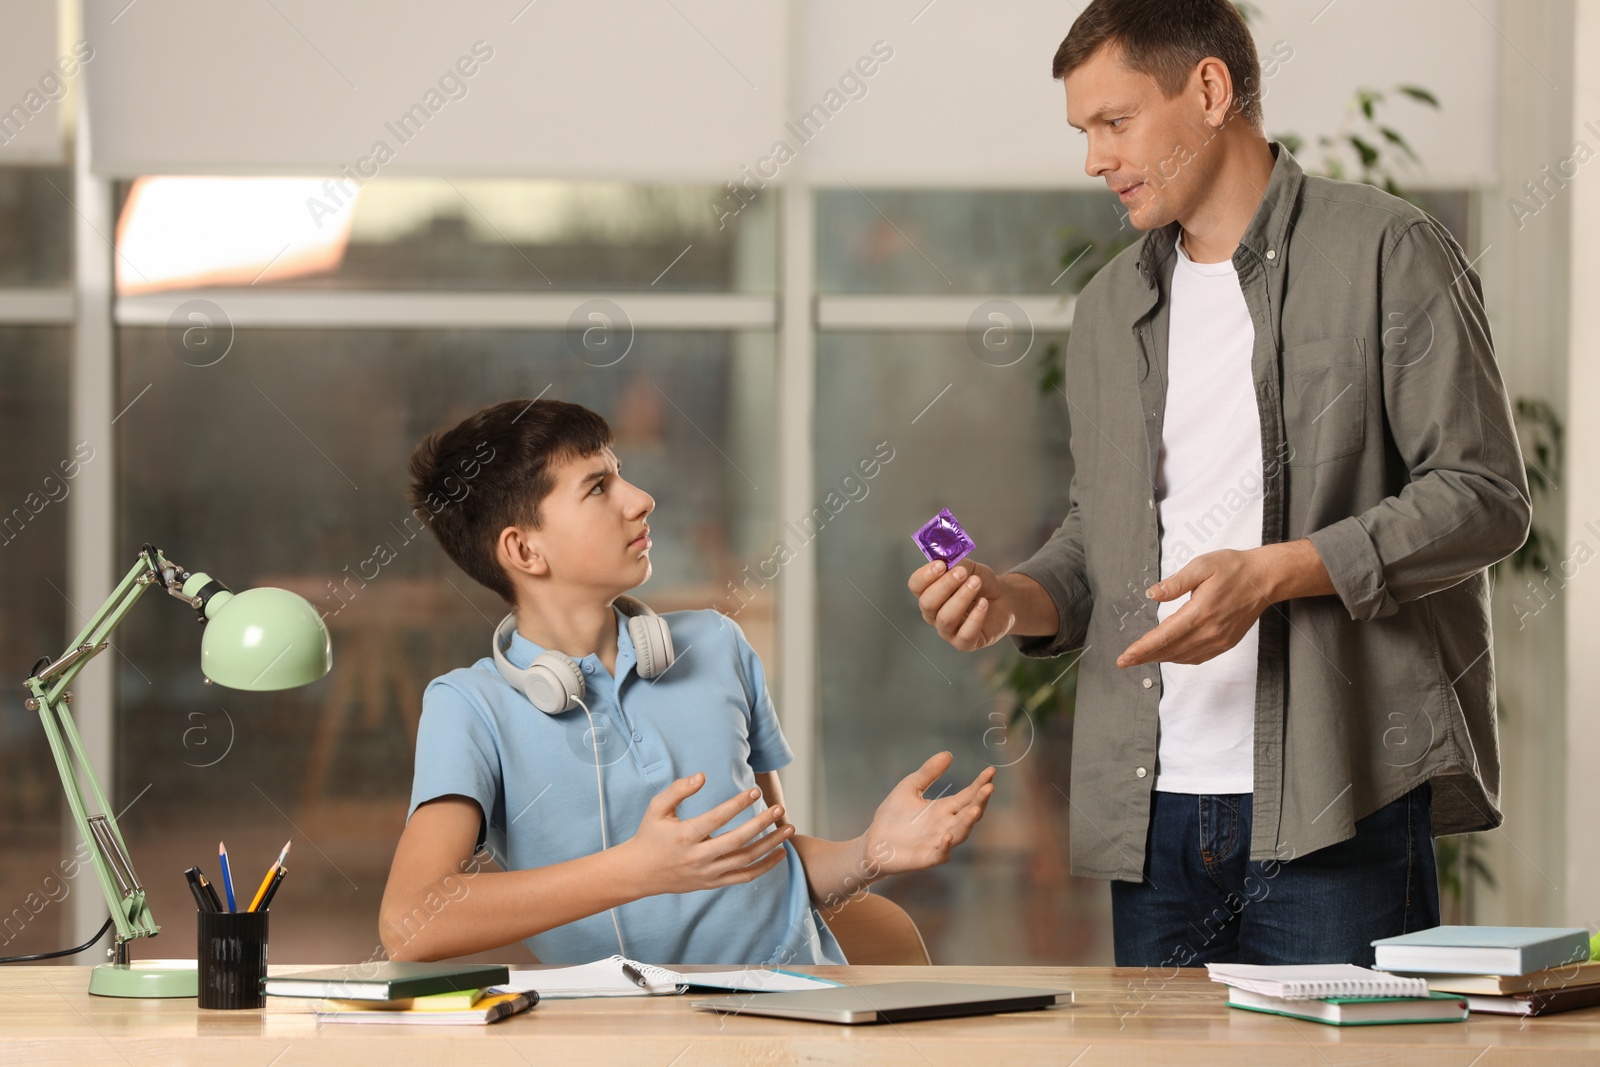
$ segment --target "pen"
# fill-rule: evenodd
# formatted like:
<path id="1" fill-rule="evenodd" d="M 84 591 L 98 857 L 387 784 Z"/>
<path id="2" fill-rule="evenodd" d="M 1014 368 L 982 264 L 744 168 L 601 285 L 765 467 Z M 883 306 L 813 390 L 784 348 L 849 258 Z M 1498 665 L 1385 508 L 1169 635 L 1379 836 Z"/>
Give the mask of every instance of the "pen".
<path id="1" fill-rule="evenodd" d="M 220 914 L 224 909 L 215 887 L 201 872 L 198 876 L 201 887 L 204 892 L 209 903 L 209 910 Z"/>
<path id="2" fill-rule="evenodd" d="M 643 974 L 629 962 L 624 961 L 621 965 L 621 969 L 626 977 L 627 977 L 635 984 L 641 988 L 648 989 L 649 985 Z"/>
<path id="3" fill-rule="evenodd" d="M 266 911 L 288 871 L 285 867 L 281 866 L 276 869 L 273 878 L 260 902 L 253 910 Z"/>
<path id="4" fill-rule="evenodd" d="M 211 900 L 206 894 L 202 886 L 204 879 L 198 866 L 193 866 L 184 872 L 191 891 L 196 901 L 198 910 L 203 911 L 213 911 Z"/>
<path id="5" fill-rule="evenodd" d="M 274 879 L 278 870 L 284 865 L 292 840 L 285 844 L 278 858 L 268 869 L 247 911 L 255 911 L 260 904 L 270 885 Z"/>
<path id="6" fill-rule="evenodd" d="M 227 852 L 223 843 L 219 841 L 219 862 L 221 869 L 221 875 L 227 902 L 227 912 L 236 912 L 236 902 L 233 883 L 231 875 Z"/>

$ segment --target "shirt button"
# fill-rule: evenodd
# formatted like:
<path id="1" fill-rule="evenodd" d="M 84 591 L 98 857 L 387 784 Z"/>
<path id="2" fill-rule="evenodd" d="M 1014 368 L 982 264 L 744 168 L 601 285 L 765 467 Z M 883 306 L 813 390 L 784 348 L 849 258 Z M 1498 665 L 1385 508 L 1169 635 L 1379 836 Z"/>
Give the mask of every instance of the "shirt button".
<path id="1" fill-rule="evenodd" d="M 587 674 L 592 674 L 594 669 L 593 666 L 590 662 L 584 661 L 582 664 L 582 671 Z"/>
<path id="2" fill-rule="evenodd" d="M 1148 676 L 1142 679 L 1142 686 L 1147 689 L 1153 687 L 1153 680 Z"/>
<path id="3" fill-rule="evenodd" d="M 1265 253 L 1267 260 L 1274 260 L 1276 256 L 1275 250 L 1270 249 Z"/>
<path id="4" fill-rule="evenodd" d="M 1147 776 L 1147 769 L 1141 766 L 1136 769 L 1135 773 L 1138 778 L 1143 778 Z"/>
<path id="5" fill-rule="evenodd" d="M 1147 500 L 1147 504 L 1148 508 L 1153 510 L 1154 506 L 1153 496 Z"/>
<path id="6" fill-rule="evenodd" d="M 635 731 L 632 735 L 632 739 L 635 743 L 642 742 L 643 738 L 641 733 Z"/>

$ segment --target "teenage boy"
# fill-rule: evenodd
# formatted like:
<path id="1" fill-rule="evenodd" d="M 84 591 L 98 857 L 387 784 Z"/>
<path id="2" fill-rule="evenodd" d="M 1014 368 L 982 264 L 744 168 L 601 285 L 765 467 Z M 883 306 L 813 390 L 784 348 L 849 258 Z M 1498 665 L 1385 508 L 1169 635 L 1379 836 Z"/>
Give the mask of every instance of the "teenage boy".
<path id="1" fill-rule="evenodd" d="M 980 818 L 993 791 L 991 767 L 954 795 L 925 800 L 922 795 L 951 764 L 950 753 L 936 754 L 888 794 L 863 836 L 838 842 L 798 834 L 785 817 L 777 771 L 792 760 L 767 689 L 762 664 L 735 623 L 713 610 L 668 612 L 638 631 L 628 623 L 649 610 L 623 595 L 651 577 L 650 494 L 622 479 L 609 425 L 596 413 L 566 401 L 516 400 L 490 406 L 421 443 L 411 458 L 412 503 L 433 513 L 431 528 L 450 559 L 513 608 L 515 628 L 499 652 L 435 679 L 424 692 L 410 811 L 390 872 L 379 919 L 383 943 L 392 959 L 425 960 L 464 955 L 521 940 L 544 963 L 577 963 L 617 954 L 663 964 L 841 964 L 846 959 L 820 914 L 884 875 L 942 864 Z M 515 684 L 540 656 L 581 703 L 547 713 L 532 702 L 544 693 Z M 480 870 L 484 845 L 500 870 Z M 648 628 L 664 622 L 666 642 Z"/>

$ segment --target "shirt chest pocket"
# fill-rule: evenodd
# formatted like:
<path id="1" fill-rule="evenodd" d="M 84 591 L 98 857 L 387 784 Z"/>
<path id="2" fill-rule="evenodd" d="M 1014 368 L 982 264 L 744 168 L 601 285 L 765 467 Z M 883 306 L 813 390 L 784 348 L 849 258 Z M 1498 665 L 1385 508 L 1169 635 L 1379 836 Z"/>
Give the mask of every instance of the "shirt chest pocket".
<path id="1" fill-rule="evenodd" d="M 1290 452 L 1289 466 L 1314 466 L 1355 453 L 1363 447 L 1365 435 L 1366 394 L 1366 361 L 1363 337 L 1334 337 L 1285 349 L 1282 354 L 1284 423 Z"/>

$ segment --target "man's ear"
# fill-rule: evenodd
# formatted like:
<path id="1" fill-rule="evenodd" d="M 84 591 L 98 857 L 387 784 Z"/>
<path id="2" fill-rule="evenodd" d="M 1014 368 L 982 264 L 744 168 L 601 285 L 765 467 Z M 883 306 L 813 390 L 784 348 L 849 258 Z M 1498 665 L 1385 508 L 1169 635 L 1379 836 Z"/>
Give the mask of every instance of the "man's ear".
<path id="1" fill-rule="evenodd" d="M 1214 57 L 1207 57 L 1199 63 L 1195 72 L 1198 77 L 1198 84 L 1203 94 L 1202 105 L 1205 110 L 1205 120 L 1208 125 L 1219 128 L 1228 120 L 1230 108 L 1235 104 L 1235 88 L 1232 83 L 1231 75 L 1225 63 Z"/>
<path id="2" fill-rule="evenodd" d="M 533 531 L 510 525 L 501 531 L 496 544 L 497 560 L 514 575 L 543 576 L 549 573 L 548 562 L 536 540 L 532 538 Z"/>

